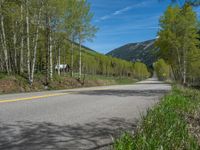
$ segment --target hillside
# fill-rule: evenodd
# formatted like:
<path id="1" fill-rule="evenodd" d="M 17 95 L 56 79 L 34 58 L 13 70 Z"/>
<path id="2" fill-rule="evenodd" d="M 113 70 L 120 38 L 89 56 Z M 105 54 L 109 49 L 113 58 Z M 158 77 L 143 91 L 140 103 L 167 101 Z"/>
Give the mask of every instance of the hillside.
<path id="1" fill-rule="evenodd" d="M 158 50 L 154 47 L 155 39 L 146 41 L 142 42 L 136 43 L 131 43 L 118 48 L 113 50 L 106 54 L 109 55 L 126 60 L 135 62 L 136 61 L 140 61 L 148 65 L 149 66 L 151 66 L 153 62 L 155 62 L 157 59 L 157 54 Z"/>
<path id="2" fill-rule="evenodd" d="M 82 49 L 83 50 L 85 51 L 82 51 L 88 53 L 93 54 L 101 54 L 96 51 L 84 45 L 81 45 Z M 79 44 L 77 42 L 73 42 L 77 49 L 79 49 Z M 68 39 L 67 41 L 68 41 L 71 46 L 72 41 Z"/>

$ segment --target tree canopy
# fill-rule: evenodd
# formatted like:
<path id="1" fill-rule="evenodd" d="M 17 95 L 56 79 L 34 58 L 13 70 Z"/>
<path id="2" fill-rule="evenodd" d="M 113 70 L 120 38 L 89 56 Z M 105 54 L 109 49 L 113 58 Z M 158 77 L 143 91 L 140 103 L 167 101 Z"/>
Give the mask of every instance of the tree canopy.
<path id="1" fill-rule="evenodd" d="M 160 20 L 160 24 L 161 28 L 158 34 L 159 36 L 158 41 L 157 39 L 156 44 L 160 49 L 160 53 L 162 58 L 163 58 L 171 65 L 175 78 L 184 84 L 186 84 L 190 81 L 192 77 L 190 73 L 192 69 L 193 64 L 199 63 L 197 57 L 200 56 L 199 44 L 199 33 L 198 35 L 199 27 L 199 23 L 196 14 L 193 10 L 191 6 L 189 4 L 185 4 L 184 7 L 181 8 L 177 6 L 169 6 L 168 8 Z M 197 68 L 196 71 L 198 71 Z"/>
<path id="2" fill-rule="evenodd" d="M 45 78 L 45 84 L 49 84 L 53 79 L 55 74 L 62 75 L 63 68 L 59 67 L 63 65 L 68 67 L 68 72 L 71 72 L 71 76 L 76 78 L 78 73 L 80 79 L 82 74 L 90 74 L 97 75 L 95 74 L 110 76 L 118 76 L 120 77 L 125 76 L 143 78 L 148 76 L 148 71 L 146 65 L 142 64 L 140 69 L 144 69 L 144 72 L 137 72 L 134 68 L 134 63 L 106 56 L 90 50 L 83 46 L 84 41 L 93 39 L 98 28 L 92 24 L 91 21 L 93 17 L 93 14 L 90 9 L 90 4 L 84 0 L 18 0 L 14 1 L 10 0 L 0 0 L 0 72 L 11 74 L 17 74 L 27 78 L 28 82 L 33 85 L 34 81 L 34 74 L 42 74 Z"/>

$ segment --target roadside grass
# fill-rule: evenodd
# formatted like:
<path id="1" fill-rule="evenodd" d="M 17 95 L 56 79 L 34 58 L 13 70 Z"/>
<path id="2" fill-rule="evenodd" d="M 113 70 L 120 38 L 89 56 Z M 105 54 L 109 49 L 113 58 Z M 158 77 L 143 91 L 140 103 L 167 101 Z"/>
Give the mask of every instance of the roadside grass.
<path id="1" fill-rule="evenodd" d="M 124 133 L 120 138 L 116 140 L 113 146 L 114 150 L 199 150 L 200 148 L 198 143 L 198 139 L 194 135 L 191 129 L 193 125 L 191 125 L 190 120 L 188 120 L 189 116 L 194 116 L 199 111 L 200 101 L 200 91 L 193 89 L 189 89 L 175 86 L 170 94 L 164 97 L 159 104 L 152 109 L 148 111 L 147 116 L 142 118 L 142 121 L 134 135 L 132 135 L 129 133 Z M 200 127 L 198 123 L 196 126 Z"/>
<path id="2" fill-rule="evenodd" d="M 49 90 L 55 90 L 68 89 L 86 87 L 102 86 L 115 85 L 121 85 L 132 84 L 139 81 L 130 77 L 115 77 L 99 75 L 92 75 L 88 74 L 84 76 L 84 74 L 81 80 L 78 80 L 78 75 L 79 74 L 75 73 L 75 77 L 73 79 L 70 75 L 70 73 L 64 74 L 60 76 L 55 74 L 53 77 L 53 81 L 49 83 L 48 88 L 45 87 L 46 79 L 44 74 L 42 73 L 36 73 L 34 77 L 34 80 L 33 85 L 30 85 L 25 75 L 19 76 L 21 75 L 8 75 L 4 73 L 0 73 L 0 94 L 11 93 L 27 92 L 31 92 Z"/>
<path id="3" fill-rule="evenodd" d="M 86 78 L 86 80 L 100 80 L 104 81 L 102 80 L 107 81 L 105 80 L 109 81 L 113 81 L 113 84 L 123 85 L 132 84 L 137 82 L 140 81 L 131 77 L 117 77 L 109 76 L 95 75 L 87 75 Z"/>
<path id="4" fill-rule="evenodd" d="M 137 79 L 129 78 L 119 78 L 115 79 L 117 83 L 118 84 L 122 84 L 120 85 L 127 84 L 132 84 L 138 82 L 138 80 Z"/>

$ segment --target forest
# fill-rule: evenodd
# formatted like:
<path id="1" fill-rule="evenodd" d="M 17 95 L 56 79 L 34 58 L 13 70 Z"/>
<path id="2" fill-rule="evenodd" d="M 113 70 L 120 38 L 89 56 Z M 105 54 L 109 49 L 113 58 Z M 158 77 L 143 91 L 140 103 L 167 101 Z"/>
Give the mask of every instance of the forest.
<path id="1" fill-rule="evenodd" d="M 54 76 L 57 75 L 61 76 L 66 73 L 79 80 L 83 78 L 83 75 L 96 75 L 124 77 L 130 77 L 139 79 L 143 79 L 151 76 L 145 64 L 138 62 L 135 63 L 115 58 L 98 53 L 83 46 L 85 41 L 92 41 L 98 28 L 91 23 L 93 16 L 93 14 L 90 9 L 90 4 L 84 0 L 36 0 L 0 0 L 0 73 L 8 75 L 19 75 L 25 78 L 30 85 L 33 85 L 35 74 L 42 74 L 46 80 L 45 85 L 47 85 L 54 80 Z"/>
<path id="2" fill-rule="evenodd" d="M 200 40 L 199 33 L 200 29 L 199 22 L 197 14 L 190 3 L 185 3 L 182 7 L 176 6 L 178 5 L 172 6 L 174 5 L 168 7 L 164 14 L 160 19 L 160 25 L 161 29 L 158 33 L 159 38 L 157 40 L 155 45 L 160 49 L 159 56 L 161 59 L 157 61 L 154 65 L 155 70 L 160 78 L 162 79 L 171 77 L 175 81 L 181 84 L 188 86 L 200 86 Z"/>

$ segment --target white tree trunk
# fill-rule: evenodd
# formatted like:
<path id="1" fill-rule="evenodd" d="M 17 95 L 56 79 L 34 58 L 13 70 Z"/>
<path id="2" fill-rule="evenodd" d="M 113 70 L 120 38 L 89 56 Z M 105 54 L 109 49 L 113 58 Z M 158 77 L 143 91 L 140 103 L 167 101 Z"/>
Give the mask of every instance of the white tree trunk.
<path id="1" fill-rule="evenodd" d="M 24 71 L 24 39 L 25 38 L 21 37 L 21 43 L 20 56 L 20 73 L 23 73 Z"/>
<path id="2" fill-rule="evenodd" d="M 73 73 L 74 69 L 74 39 L 71 44 L 71 77 L 75 76 L 74 75 L 74 71 Z"/>
<path id="3" fill-rule="evenodd" d="M 8 60 L 8 53 L 6 39 L 5 33 L 4 22 L 4 17 L 1 13 L 1 25 L 2 37 L 1 35 L 2 42 L 2 46 L 4 53 L 4 58 L 6 67 L 6 71 L 9 75 L 10 72 Z"/>
<path id="4" fill-rule="evenodd" d="M 30 72 L 31 74 L 30 67 L 30 39 L 29 34 L 30 36 L 29 22 L 29 15 L 28 4 L 27 0 L 26 1 L 26 30 L 27 34 L 26 32 L 27 36 L 27 65 L 28 79 L 31 84 L 31 77 Z"/>
<path id="5" fill-rule="evenodd" d="M 46 86 L 48 86 L 49 82 L 49 20 L 47 14 L 46 15 Z"/>
<path id="6" fill-rule="evenodd" d="M 46 70 L 47 68 L 46 73 L 46 84 L 48 84 L 50 79 L 51 82 L 53 78 L 53 68 L 52 53 L 52 38 L 51 27 L 50 23 L 51 19 L 48 15 L 47 13 L 46 15 L 46 35 L 47 43 L 46 48 L 47 48 L 46 63 L 46 68 L 47 66 Z"/>
<path id="7" fill-rule="evenodd" d="M 184 36 L 184 40 L 185 42 L 183 44 L 183 48 L 182 46 L 183 52 L 183 85 L 186 85 L 187 83 L 186 79 L 187 81 L 187 50 L 185 44 L 186 41 Z"/>
<path id="8" fill-rule="evenodd" d="M 59 46 L 58 53 L 58 74 L 60 77 L 60 48 Z"/>
<path id="9" fill-rule="evenodd" d="M 182 80 L 184 76 L 182 63 L 181 62 L 181 58 L 180 53 L 178 48 L 175 48 L 177 53 L 178 65 L 178 69 L 179 67 L 178 72 L 180 73 L 177 73 L 181 75 L 180 79 L 181 77 L 181 81 Z"/>
<path id="10" fill-rule="evenodd" d="M 35 40 L 34 44 L 34 48 L 33 59 L 31 71 L 31 75 L 30 79 L 32 80 L 30 80 L 32 85 L 33 82 L 35 69 L 36 60 L 37 54 L 38 41 L 39 37 L 39 29 L 41 14 L 41 8 L 40 8 L 38 16 L 37 25 L 36 31 L 36 35 L 34 39 L 35 39 L 34 42 Z"/>
<path id="11" fill-rule="evenodd" d="M 82 73 L 82 44 L 81 46 L 82 42 L 81 44 L 81 39 L 79 39 L 79 79 L 81 79 Z"/>
<path id="12" fill-rule="evenodd" d="M 23 31 L 24 27 L 23 20 L 23 5 L 21 5 L 21 42 L 20 57 L 20 73 L 23 73 L 24 71 L 23 67 L 24 65 L 24 57 L 23 59 L 24 55 L 23 57 L 24 53 L 24 40 Z"/>
<path id="13" fill-rule="evenodd" d="M 49 73 L 50 81 L 52 81 L 53 77 L 53 66 L 52 53 L 52 34 L 50 29 L 49 42 Z"/>
<path id="14" fill-rule="evenodd" d="M 187 65 L 186 56 L 186 52 L 184 49 L 184 53 L 183 60 L 184 58 L 183 63 L 183 84 L 186 85 L 187 83 L 186 79 L 187 81 Z"/>
<path id="15" fill-rule="evenodd" d="M 13 23 L 13 38 L 14 52 L 14 63 L 16 71 L 18 71 L 18 70 L 17 66 L 18 68 L 17 63 L 17 52 L 16 45 L 17 39 L 16 38 L 17 34 L 16 36 L 16 31 L 15 30 L 16 26 L 14 26 L 18 23 L 15 23 L 17 22 Z"/>

